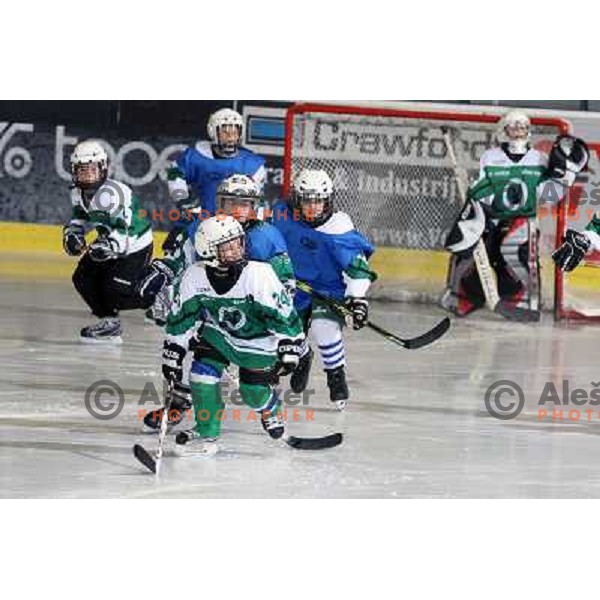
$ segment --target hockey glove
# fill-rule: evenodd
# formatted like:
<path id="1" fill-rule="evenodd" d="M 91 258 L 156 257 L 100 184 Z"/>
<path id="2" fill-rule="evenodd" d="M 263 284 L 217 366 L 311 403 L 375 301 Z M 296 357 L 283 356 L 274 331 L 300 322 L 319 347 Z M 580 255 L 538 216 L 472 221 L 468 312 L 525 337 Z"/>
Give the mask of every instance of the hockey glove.
<path id="1" fill-rule="evenodd" d="M 175 275 L 173 271 L 163 260 L 155 259 L 149 266 L 146 272 L 140 282 L 138 291 L 142 304 L 142 308 L 147 308 L 153 304 L 157 296 L 161 290 L 172 283 Z"/>
<path id="2" fill-rule="evenodd" d="M 63 228 L 63 247 L 66 253 L 71 256 L 79 256 L 85 249 L 86 245 L 83 227 L 76 225 L 68 225 Z"/>
<path id="3" fill-rule="evenodd" d="M 364 298 L 357 298 L 351 297 L 346 299 L 345 304 L 346 308 L 350 310 L 352 314 L 352 323 L 353 329 L 358 330 L 362 328 L 367 324 L 368 318 L 368 301 Z"/>
<path id="4" fill-rule="evenodd" d="M 90 245 L 88 253 L 91 259 L 96 262 L 103 262 L 115 259 L 119 256 L 117 245 L 115 241 L 107 237 L 100 237 Z"/>
<path id="5" fill-rule="evenodd" d="M 283 339 L 279 341 L 277 352 L 278 358 L 280 365 L 279 375 L 284 376 L 293 372 L 298 365 L 303 344 L 302 340 L 297 340 Z"/>
<path id="6" fill-rule="evenodd" d="M 589 238 L 583 234 L 570 229 L 568 229 L 562 245 L 551 255 L 558 268 L 567 272 L 571 271 L 577 267 L 588 251 L 591 245 Z"/>
<path id="7" fill-rule="evenodd" d="M 552 179 L 563 181 L 569 186 L 573 185 L 578 173 L 582 171 L 587 166 L 589 159 L 589 150 L 586 144 L 582 139 L 567 135 L 560 135 L 555 141 L 549 156 L 548 167 L 548 176 Z"/>
<path id="8" fill-rule="evenodd" d="M 182 381 L 183 371 L 183 363 L 186 352 L 183 347 L 173 342 L 165 341 L 163 346 L 162 363 L 162 373 L 164 378 L 169 381 L 180 382 Z"/>
<path id="9" fill-rule="evenodd" d="M 162 245 L 162 249 L 165 255 L 174 255 L 177 251 L 181 249 L 185 240 L 185 229 L 177 226 L 170 231 Z"/>

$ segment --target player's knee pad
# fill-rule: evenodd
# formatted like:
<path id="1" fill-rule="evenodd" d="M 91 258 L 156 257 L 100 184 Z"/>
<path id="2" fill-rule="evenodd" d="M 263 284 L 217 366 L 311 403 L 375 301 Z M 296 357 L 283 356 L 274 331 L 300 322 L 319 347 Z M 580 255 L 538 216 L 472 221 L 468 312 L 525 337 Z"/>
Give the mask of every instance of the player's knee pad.
<path id="1" fill-rule="evenodd" d="M 216 385 L 220 382 L 223 370 L 223 369 L 207 361 L 202 361 L 194 360 L 192 363 L 190 375 L 189 379 L 191 384 L 195 384 Z"/>
<path id="2" fill-rule="evenodd" d="M 331 370 L 339 367 L 345 365 L 345 348 L 342 333 L 342 329 L 339 322 L 327 319 L 322 319 L 318 318 L 313 321 L 311 330 L 316 340 L 325 370 Z"/>

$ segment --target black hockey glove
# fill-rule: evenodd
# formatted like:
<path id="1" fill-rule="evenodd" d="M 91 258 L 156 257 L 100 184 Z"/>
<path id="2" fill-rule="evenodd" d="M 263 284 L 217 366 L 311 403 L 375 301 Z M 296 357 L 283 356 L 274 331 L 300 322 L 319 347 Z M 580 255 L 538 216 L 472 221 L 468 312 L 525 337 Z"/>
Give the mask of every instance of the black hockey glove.
<path id="1" fill-rule="evenodd" d="M 349 297 L 345 301 L 345 306 L 352 312 L 352 321 L 353 329 L 358 330 L 362 328 L 367 324 L 368 318 L 368 301 L 364 298 Z"/>
<path id="2" fill-rule="evenodd" d="M 153 304 L 158 294 L 163 288 L 172 283 L 175 276 L 173 271 L 163 260 L 155 259 L 148 267 L 139 284 L 138 293 L 142 303 L 142 308 L 148 308 Z"/>
<path id="3" fill-rule="evenodd" d="M 115 259 L 119 256 L 117 245 L 115 241 L 107 237 L 100 237 L 90 245 L 88 253 L 91 259 L 96 262 L 103 262 Z"/>
<path id="4" fill-rule="evenodd" d="M 162 245 L 162 249 L 165 255 L 173 255 L 182 247 L 185 240 L 185 229 L 181 228 L 173 228 L 168 234 L 165 240 Z"/>
<path id="5" fill-rule="evenodd" d="M 297 340 L 283 339 L 279 341 L 277 352 L 278 358 L 280 365 L 279 375 L 284 376 L 293 372 L 298 365 L 303 344 L 302 340 Z"/>
<path id="6" fill-rule="evenodd" d="M 80 256 L 85 249 L 86 245 L 83 227 L 76 225 L 68 225 L 63 228 L 63 247 L 66 253 L 71 256 Z"/>
<path id="7" fill-rule="evenodd" d="M 571 271 L 577 267 L 588 251 L 591 245 L 589 238 L 583 234 L 570 229 L 568 229 L 562 245 L 552 253 L 552 258 L 557 266 L 562 270 L 567 272 Z"/>
<path id="8" fill-rule="evenodd" d="M 162 363 L 162 373 L 164 378 L 169 381 L 180 382 L 182 381 L 183 371 L 183 363 L 186 352 L 183 347 L 173 342 L 165 341 L 163 346 Z"/>

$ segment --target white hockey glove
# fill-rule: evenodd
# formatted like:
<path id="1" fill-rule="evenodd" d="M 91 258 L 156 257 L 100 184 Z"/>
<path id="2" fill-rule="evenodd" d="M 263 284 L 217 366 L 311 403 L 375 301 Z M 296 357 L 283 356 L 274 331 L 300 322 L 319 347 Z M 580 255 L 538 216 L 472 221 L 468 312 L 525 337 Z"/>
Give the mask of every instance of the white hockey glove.
<path id="1" fill-rule="evenodd" d="M 565 182 L 567 186 L 573 185 L 577 176 L 588 164 L 590 155 L 589 150 L 586 144 L 582 139 L 567 135 L 558 136 L 549 155 L 548 170 L 548 176 L 552 179 Z"/>
<path id="2" fill-rule="evenodd" d="M 557 267 L 566 272 L 569 272 L 576 268 L 586 255 L 591 245 L 589 238 L 583 234 L 570 229 L 568 229 L 562 245 L 558 249 L 553 252 L 552 257 Z"/>
<path id="3" fill-rule="evenodd" d="M 298 365 L 302 349 L 303 340 L 298 340 L 283 339 L 279 341 L 277 352 L 278 358 L 280 365 L 279 375 L 284 376 L 293 372 Z"/>
<path id="4" fill-rule="evenodd" d="M 98 237 L 89 247 L 88 253 L 91 259 L 96 262 L 104 262 L 110 260 L 116 259 L 119 255 L 117 242 L 108 237 Z"/>
<path id="5" fill-rule="evenodd" d="M 368 320 L 368 313 L 369 305 L 367 300 L 364 298 L 349 297 L 345 299 L 345 306 L 352 312 L 352 325 L 354 330 L 359 330 L 367 324 Z"/>
<path id="6" fill-rule="evenodd" d="M 472 251 L 485 231 L 486 222 L 486 218 L 484 210 L 481 204 L 477 201 L 468 199 L 460 212 L 445 241 L 445 248 L 453 254 L 462 255 L 469 255 Z"/>
<path id="7" fill-rule="evenodd" d="M 63 247 L 66 253 L 71 256 L 80 256 L 86 247 L 84 229 L 81 225 L 68 224 L 63 229 Z"/>

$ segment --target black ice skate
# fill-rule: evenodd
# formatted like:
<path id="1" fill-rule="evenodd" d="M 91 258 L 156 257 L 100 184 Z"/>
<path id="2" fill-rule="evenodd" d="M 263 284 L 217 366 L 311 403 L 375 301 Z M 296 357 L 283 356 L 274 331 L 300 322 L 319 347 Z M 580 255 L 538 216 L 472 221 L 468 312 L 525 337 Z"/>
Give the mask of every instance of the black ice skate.
<path id="1" fill-rule="evenodd" d="M 281 414 L 280 410 L 276 410 L 274 413 L 267 410 L 261 411 L 261 423 L 265 431 L 274 439 L 278 439 L 283 436 L 285 429 L 285 423 Z"/>
<path id="2" fill-rule="evenodd" d="M 175 439 L 177 454 L 181 456 L 192 455 L 214 456 L 218 451 L 218 437 L 203 437 L 194 429 L 190 429 L 178 433 Z"/>
<path id="3" fill-rule="evenodd" d="M 309 380 L 312 362 L 314 354 L 312 349 L 309 347 L 308 352 L 300 357 L 298 366 L 296 368 L 293 372 L 290 378 L 290 387 L 294 393 L 301 393 L 306 389 Z"/>
<path id="4" fill-rule="evenodd" d="M 122 331 L 120 319 L 108 317 L 102 319 L 95 325 L 84 327 L 80 332 L 80 340 L 85 343 L 104 343 L 121 344 L 122 340 L 121 335 Z"/>
<path id="5" fill-rule="evenodd" d="M 173 390 L 173 395 L 168 416 L 168 428 L 172 428 L 182 422 L 186 415 L 187 411 L 191 409 L 192 405 L 191 400 L 191 391 L 189 386 L 179 383 L 175 383 Z M 148 432 L 158 432 L 161 424 L 163 407 L 159 409 L 154 410 L 147 413 L 144 418 L 144 430 Z"/>
<path id="6" fill-rule="evenodd" d="M 334 369 L 325 371 L 327 376 L 327 385 L 330 391 L 330 399 L 340 411 L 344 410 L 346 408 L 349 396 L 349 392 L 346 380 L 344 365 Z"/>

